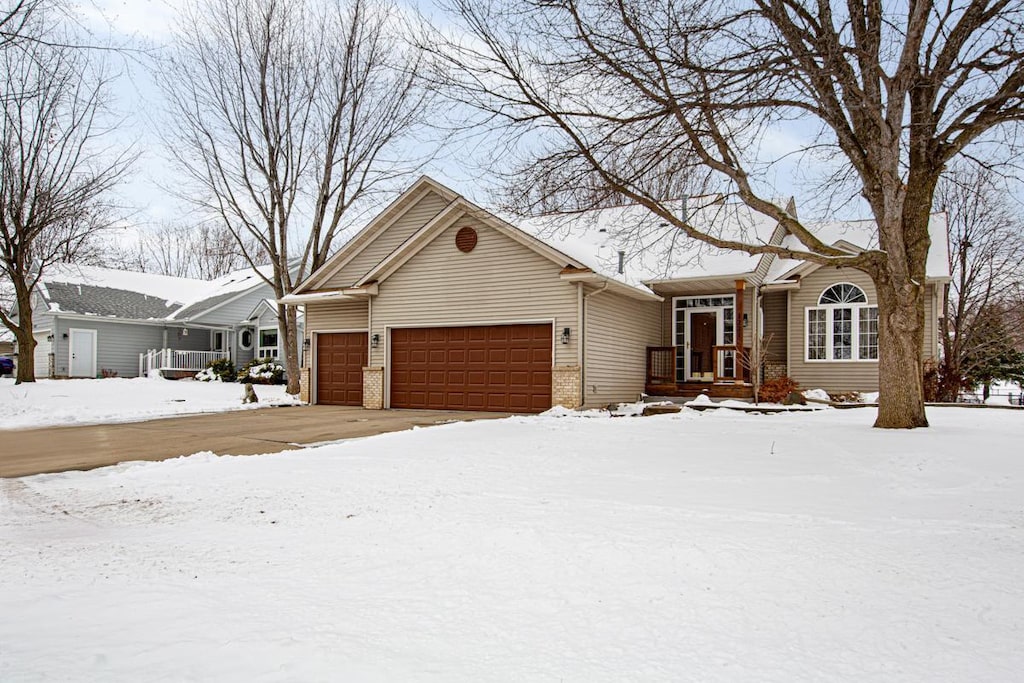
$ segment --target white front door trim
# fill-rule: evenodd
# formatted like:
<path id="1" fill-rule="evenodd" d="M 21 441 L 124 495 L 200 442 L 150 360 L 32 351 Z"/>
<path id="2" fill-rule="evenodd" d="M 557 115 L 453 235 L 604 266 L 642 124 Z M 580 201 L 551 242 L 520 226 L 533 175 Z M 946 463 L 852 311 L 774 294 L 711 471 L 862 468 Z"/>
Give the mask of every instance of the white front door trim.
<path id="1" fill-rule="evenodd" d="M 69 328 L 69 377 L 84 377 L 95 378 L 97 374 L 97 330 L 74 328 Z M 80 341 L 76 350 L 76 338 L 82 340 L 89 338 L 88 342 L 83 345 Z"/>

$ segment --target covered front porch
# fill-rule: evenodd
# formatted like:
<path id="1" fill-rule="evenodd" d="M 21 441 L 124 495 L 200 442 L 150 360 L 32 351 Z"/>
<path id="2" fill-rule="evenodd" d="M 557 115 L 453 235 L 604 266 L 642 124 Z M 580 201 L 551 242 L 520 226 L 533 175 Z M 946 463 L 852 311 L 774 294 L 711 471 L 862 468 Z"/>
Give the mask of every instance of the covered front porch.
<path id="1" fill-rule="evenodd" d="M 152 370 L 158 371 L 166 377 L 180 377 L 193 375 L 197 372 L 206 368 L 212 361 L 230 358 L 230 353 L 226 351 L 204 351 L 164 348 L 149 350 L 139 354 L 139 375 L 143 377 L 148 376 Z"/>
<path id="2" fill-rule="evenodd" d="M 665 298 L 663 346 L 646 346 L 645 394 L 651 396 L 692 398 L 702 394 L 715 398 L 753 399 L 754 392 L 752 368 L 756 367 L 757 349 L 752 347 L 758 342 L 759 314 L 756 292 L 747 282 L 748 273 L 651 283 L 653 290 Z"/>
<path id="3" fill-rule="evenodd" d="M 751 348 L 732 345 L 710 345 L 707 349 L 682 346 L 647 347 L 647 369 L 645 383 L 645 393 L 652 396 L 681 397 L 693 397 L 706 393 L 712 398 L 726 398 L 749 399 L 754 398 L 750 369 Z"/>

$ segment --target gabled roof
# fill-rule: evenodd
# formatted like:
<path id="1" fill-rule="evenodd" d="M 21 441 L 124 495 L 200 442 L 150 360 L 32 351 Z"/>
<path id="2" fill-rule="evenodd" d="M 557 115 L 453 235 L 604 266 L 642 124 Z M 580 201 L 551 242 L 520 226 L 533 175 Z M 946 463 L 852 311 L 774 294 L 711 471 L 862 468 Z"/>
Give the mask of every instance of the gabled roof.
<path id="1" fill-rule="evenodd" d="M 273 270 L 272 265 L 263 265 L 256 268 L 245 268 L 234 271 L 206 283 L 207 286 L 201 296 L 195 298 L 182 307 L 171 316 L 174 320 L 182 320 L 193 319 L 245 295 L 254 289 L 267 284 L 261 275 L 272 278 Z"/>
<path id="2" fill-rule="evenodd" d="M 357 282 L 358 287 L 374 282 L 381 282 L 430 242 L 432 238 L 463 216 L 468 214 L 515 241 L 538 253 L 561 267 L 585 268 L 586 266 L 541 240 L 519 229 L 469 201 L 463 197 L 459 197 L 450 204 L 437 216 L 425 225 L 398 248 L 360 278 Z"/>
<path id="3" fill-rule="evenodd" d="M 874 220 L 858 220 L 854 221 L 833 221 L 803 222 L 824 243 L 855 253 L 865 250 L 878 248 L 877 226 Z M 947 279 L 950 275 L 948 240 L 948 216 L 943 211 L 930 215 L 929 229 L 931 240 L 926 266 L 926 277 L 933 279 Z M 776 259 L 772 264 L 765 279 L 765 283 L 777 283 L 787 281 L 795 276 L 804 275 L 822 266 L 813 263 L 790 259 Z M 795 249 L 804 249 L 803 245 L 793 235 L 785 235 L 782 245 Z"/>
<path id="4" fill-rule="evenodd" d="M 166 318 L 177 309 L 177 304 L 169 304 L 167 300 L 132 291 L 88 285 L 51 282 L 46 285 L 44 297 L 50 311 L 68 312 L 81 314 L 141 320 Z"/>
<path id="5" fill-rule="evenodd" d="M 405 191 L 347 242 L 318 269 L 296 286 L 290 294 L 297 295 L 321 285 L 332 277 L 354 258 L 368 245 L 410 209 L 415 205 L 417 199 L 429 192 L 435 192 L 450 203 L 454 201 L 461 195 L 429 177 L 424 175 L 419 178 Z"/>
<path id="6" fill-rule="evenodd" d="M 49 311 L 101 316 L 132 320 L 165 320 L 169 322 L 184 322 L 194 319 L 267 284 L 253 268 L 241 269 L 211 281 L 207 281 L 87 266 L 61 265 L 47 270 L 37 288 Z M 261 266 L 259 270 L 266 273 L 272 266 Z"/>
<path id="7" fill-rule="evenodd" d="M 46 271 L 39 285 L 39 291 L 49 311 L 142 320 L 166 318 L 179 308 L 184 298 L 199 292 L 207 283 L 197 280 L 87 266 L 57 265 Z"/>

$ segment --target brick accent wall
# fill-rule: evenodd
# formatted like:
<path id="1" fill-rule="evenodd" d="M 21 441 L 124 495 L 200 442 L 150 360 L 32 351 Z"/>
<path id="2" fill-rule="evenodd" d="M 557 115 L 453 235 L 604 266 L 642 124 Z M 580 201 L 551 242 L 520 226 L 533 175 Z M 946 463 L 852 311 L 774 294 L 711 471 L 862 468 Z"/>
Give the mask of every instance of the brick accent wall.
<path id="1" fill-rule="evenodd" d="M 765 381 L 780 378 L 787 375 L 787 368 L 786 363 L 767 361 L 764 365 L 763 377 Z"/>
<path id="2" fill-rule="evenodd" d="M 582 405 L 581 386 L 581 368 L 577 365 L 563 365 L 552 368 L 552 405 L 561 405 L 567 408 L 575 409 Z"/>
<path id="3" fill-rule="evenodd" d="M 307 366 L 300 369 L 300 395 L 299 393 L 300 400 L 306 403 L 310 403 L 310 370 Z"/>
<path id="4" fill-rule="evenodd" d="M 384 408 L 384 368 L 380 366 L 363 367 L 363 408 L 370 409 L 379 410 Z"/>

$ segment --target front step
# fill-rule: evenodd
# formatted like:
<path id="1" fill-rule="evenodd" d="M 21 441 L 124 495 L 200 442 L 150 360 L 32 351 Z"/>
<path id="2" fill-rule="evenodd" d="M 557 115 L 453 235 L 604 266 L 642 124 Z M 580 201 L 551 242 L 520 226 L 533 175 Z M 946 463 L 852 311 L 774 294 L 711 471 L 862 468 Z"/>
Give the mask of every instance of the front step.
<path id="1" fill-rule="evenodd" d="M 691 382 L 673 384 L 646 385 L 645 391 L 646 395 L 670 398 L 682 398 L 690 400 L 700 395 L 706 395 L 713 399 L 728 399 L 753 400 L 753 386 L 748 384 L 719 384 Z"/>

